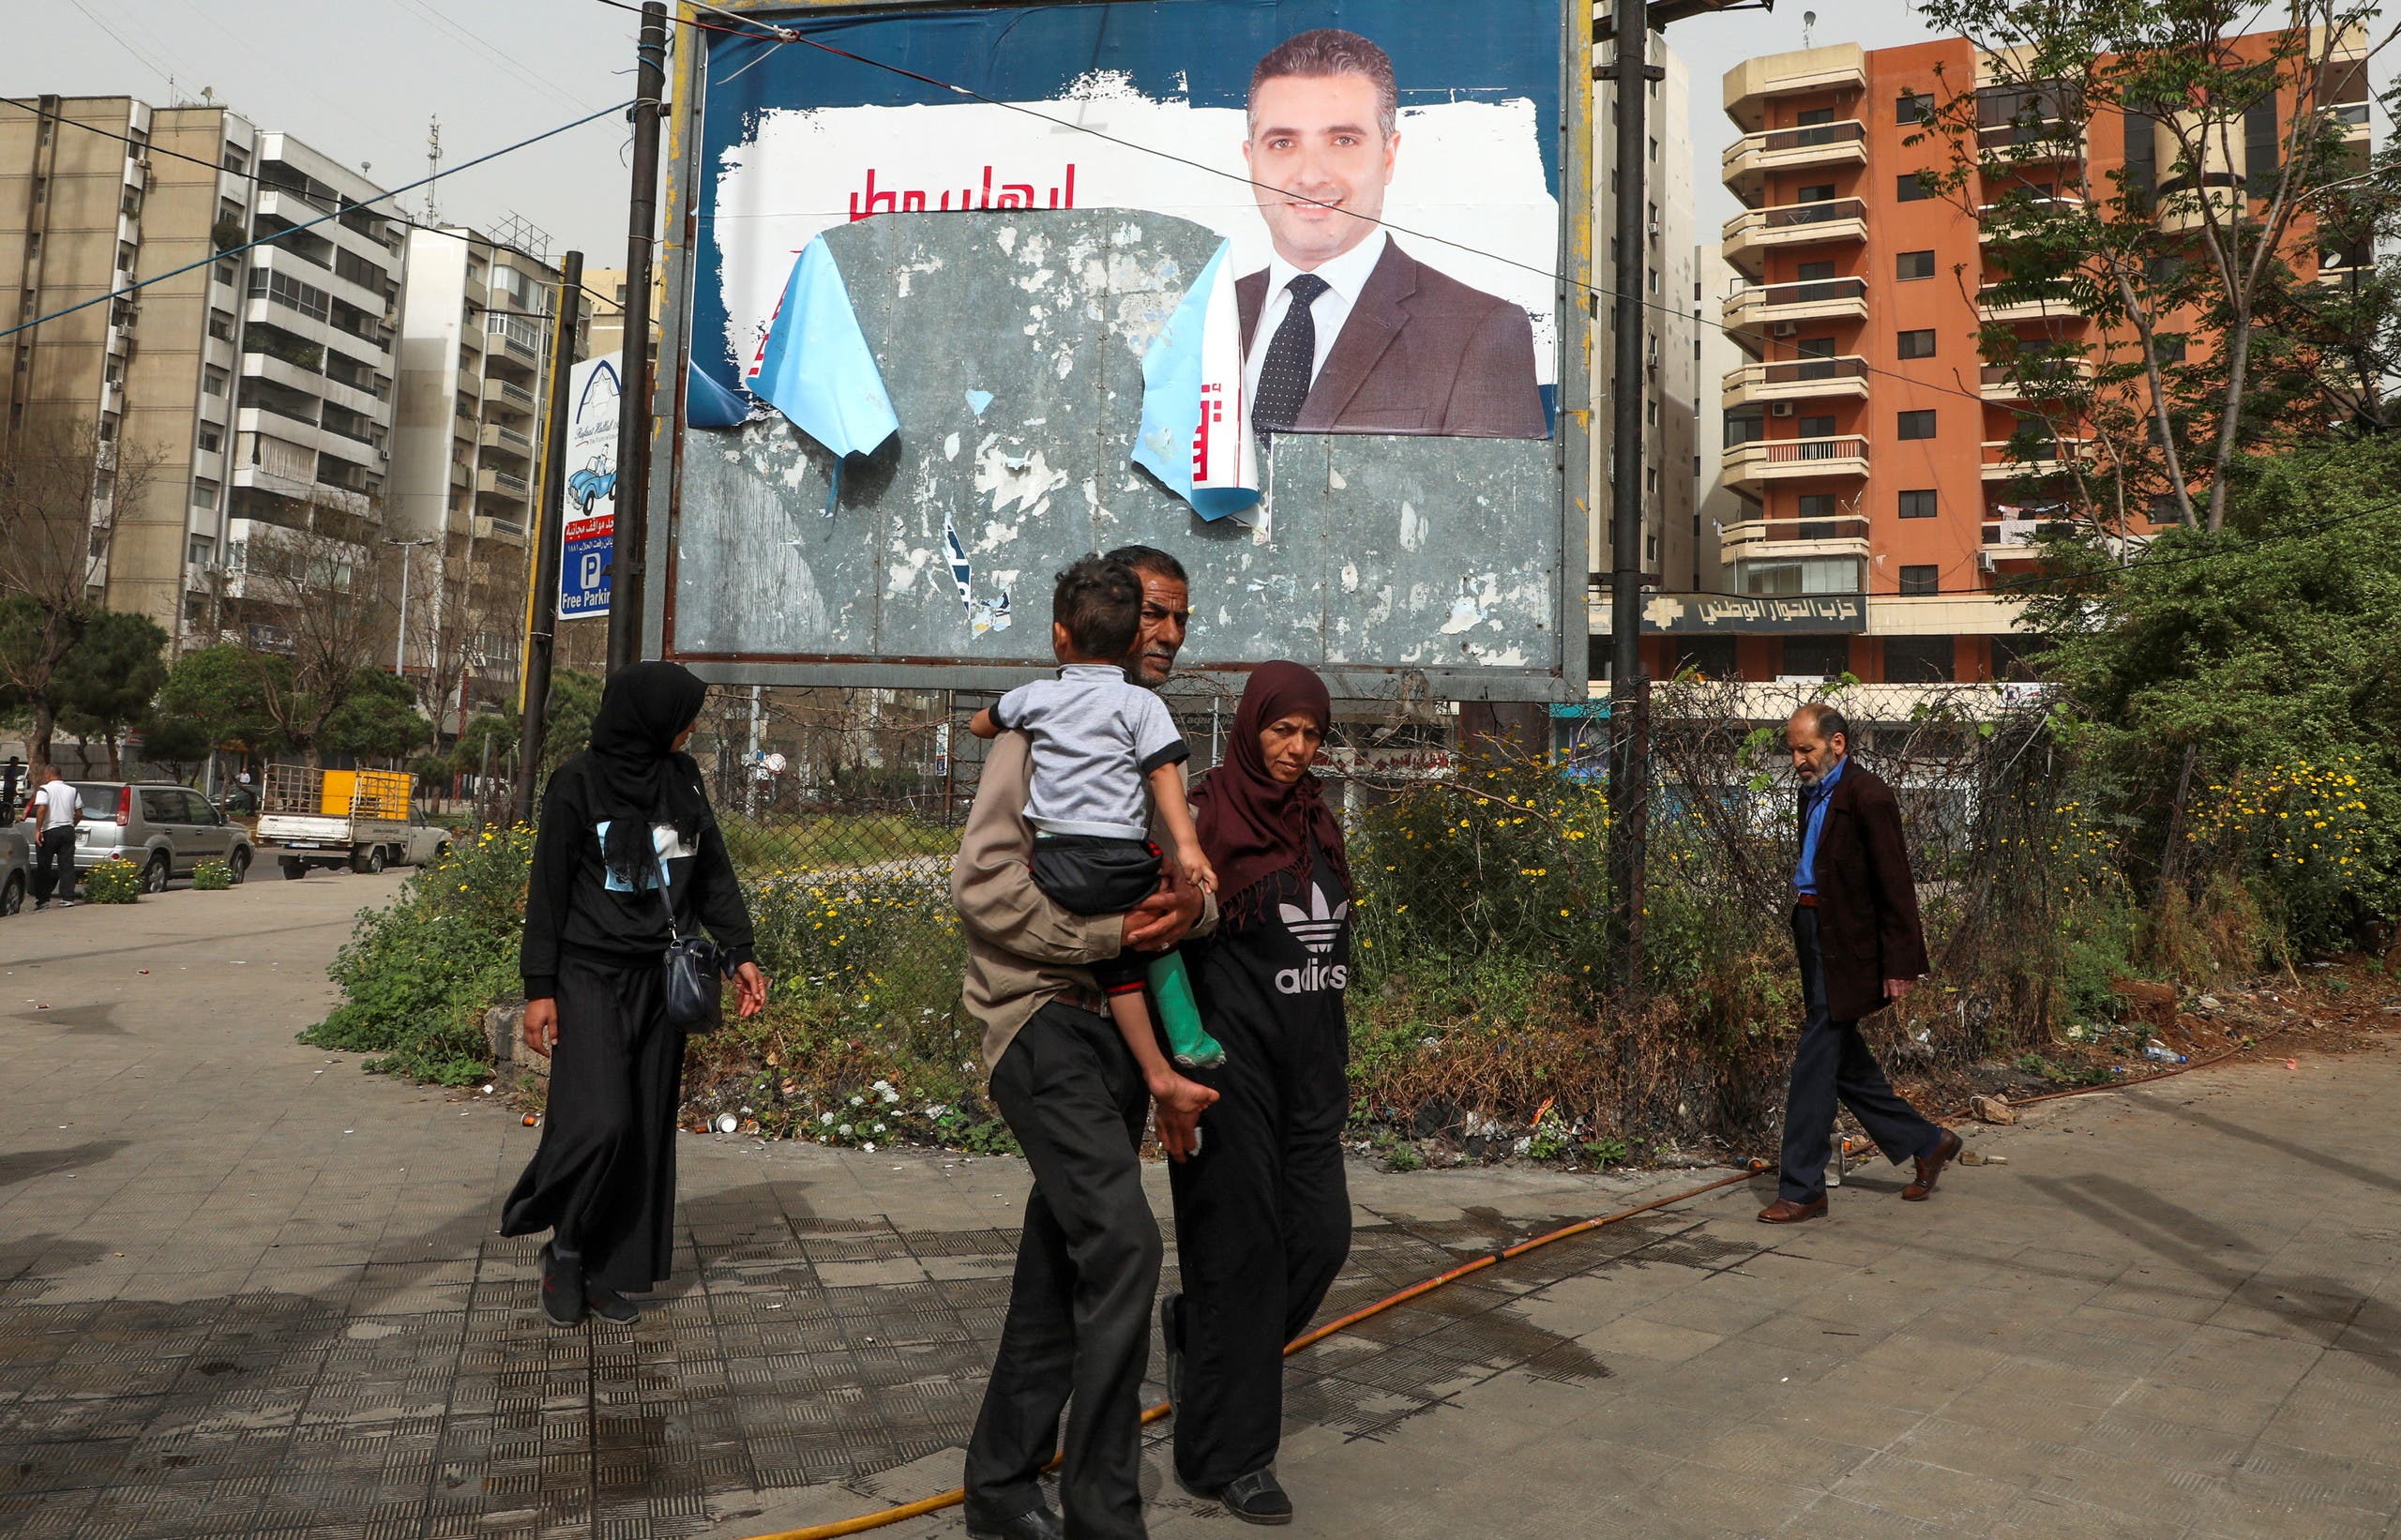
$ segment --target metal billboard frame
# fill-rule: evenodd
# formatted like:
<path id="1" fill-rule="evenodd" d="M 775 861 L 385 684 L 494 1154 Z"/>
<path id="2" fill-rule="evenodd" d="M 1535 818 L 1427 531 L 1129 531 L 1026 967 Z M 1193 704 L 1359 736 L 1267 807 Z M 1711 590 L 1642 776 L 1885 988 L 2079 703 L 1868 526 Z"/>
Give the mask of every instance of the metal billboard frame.
<path id="1" fill-rule="evenodd" d="M 1593 374 L 1598 291 L 1593 285 L 1595 134 L 1591 0 L 1559 0 L 1562 210 L 1555 286 L 1560 332 L 1558 409 L 1553 438 L 1561 541 L 1557 621 L 1561 664 L 1556 674 L 1460 668 L 1405 671 L 1378 666 L 1321 669 L 1337 699 L 1387 700 L 1420 683 L 1430 699 L 1478 702 L 1581 701 L 1589 689 L 1589 507 L 1597 439 Z M 664 657 L 674 583 L 700 189 L 704 50 L 692 44 L 694 30 L 716 17 L 756 17 L 763 26 L 786 16 L 1010 8 L 989 0 L 719 0 L 703 8 L 690 0 L 673 0 L 678 37 L 672 73 L 660 229 L 665 301 L 656 321 L 657 367 L 652 372 L 646 569 L 639 618 L 641 657 Z M 691 671 L 712 685 L 1004 690 L 1041 672 L 1023 663 L 910 660 L 828 662 L 693 659 Z M 1179 671 L 1200 675 L 1240 676 L 1246 665 L 1211 663 Z M 1028 0 L 1048 5 L 1103 4 L 1110 0 Z"/>

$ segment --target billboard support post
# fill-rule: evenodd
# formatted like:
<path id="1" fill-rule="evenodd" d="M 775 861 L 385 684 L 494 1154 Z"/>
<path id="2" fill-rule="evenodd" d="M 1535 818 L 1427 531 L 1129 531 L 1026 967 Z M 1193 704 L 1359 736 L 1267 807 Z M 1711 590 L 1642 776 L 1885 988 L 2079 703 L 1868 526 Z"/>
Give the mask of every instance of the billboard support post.
<path id="1" fill-rule="evenodd" d="M 1646 0 L 1616 0 L 1613 82 L 1616 260 L 1612 273 L 1615 346 L 1612 394 L 1610 757 L 1608 793 L 1613 827 L 1608 853 L 1613 904 L 1624 950 L 1624 985 L 1633 989 L 1641 977 L 1640 926 L 1644 858 L 1641 812 L 1648 775 L 1637 732 L 1643 510 L 1644 331 L 1641 298 L 1650 246 L 1646 216 L 1646 110 L 1649 82 L 1665 74 L 1646 64 L 1650 19 Z"/>
<path id="2" fill-rule="evenodd" d="M 638 46 L 637 95 L 631 113 L 634 128 L 621 365 L 625 405 L 621 412 L 607 666 L 612 672 L 638 659 L 641 649 L 641 618 L 644 597 L 649 467 L 655 379 L 651 366 L 653 271 L 657 240 L 660 121 L 665 83 L 666 7 L 658 0 L 644 3 Z"/>
<path id="3" fill-rule="evenodd" d="M 534 817 L 536 774 L 542 761 L 556 621 L 564 529 L 568 402 L 577 324 L 581 309 L 582 253 L 569 250 L 562 262 L 562 279 L 554 296 L 550 380 L 539 490 L 529 522 L 534 553 L 515 804 L 516 822 L 530 823 Z"/>

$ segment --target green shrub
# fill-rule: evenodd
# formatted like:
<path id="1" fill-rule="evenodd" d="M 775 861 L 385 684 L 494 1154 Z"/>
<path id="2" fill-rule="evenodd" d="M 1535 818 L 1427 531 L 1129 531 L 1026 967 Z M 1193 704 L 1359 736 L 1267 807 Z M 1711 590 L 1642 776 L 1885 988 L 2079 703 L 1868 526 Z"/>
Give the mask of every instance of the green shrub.
<path id="1" fill-rule="evenodd" d="M 345 998 L 324 1021 L 301 1035 L 318 1047 L 371 1054 L 365 1067 L 449 1085 L 470 1083 L 491 1073 L 481 1022 L 485 1009 L 518 991 L 517 961 L 533 838 L 531 825 L 491 831 L 453 845 L 447 857 L 413 874 L 399 898 L 382 911 L 363 911 L 357 929 L 329 971 Z"/>
<path id="2" fill-rule="evenodd" d="M 197 891 L 222 891 L 234 885 L 234 874 L 230 866 L 219 860 L 207 860 L 197 864 L 192 878 L 192 888 Z"/>
<path id="3" fill-rule="evenodd" d="M 86 901 L 101 904 L 133 904 L 141 897 L 143 883 L 142 868 L 118 855 L 99 863 L 79 875 L 78 891 Z"/>

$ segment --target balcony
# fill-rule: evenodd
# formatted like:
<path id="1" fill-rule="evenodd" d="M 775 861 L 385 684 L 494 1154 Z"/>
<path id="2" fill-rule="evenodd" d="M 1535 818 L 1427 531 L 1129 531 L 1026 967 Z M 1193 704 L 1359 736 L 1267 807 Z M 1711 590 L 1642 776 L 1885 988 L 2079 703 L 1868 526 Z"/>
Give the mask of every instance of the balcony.
<path id="1" fill-rule="evenodd" d="M 530 490 L 526 478 L 506 472 L 487 468 L 478 471 L 476 485 L 479 493 L 491 494 L 521 505 L 526 499 Z"/>
<path id="2" fill-rule="evenodd" d="M 1866 86 L 1864 52 L 1858 43 L 1841 43 L 1753 58 L 1737 66 L 1723 76 L 1723 107 L 1729 117 L 1747 133 L 1766 129 L 1767 103 L 1778 98 L 1829 94 L 1842 90 L 1864 92 Z"/>
<path id="3" fill-rule="evenodd" d="M 1771 248 L 1803 246 L 1833 241 L 1864 242 L 1866 237 L 1864 201 L 1854 198 L 1840 198 L 1745 211 L 1727 221 L 1723 228 L 1723 258 L 1755 283 L 1764 277 L 1766 251 Z"/>
<path id="4" fill-rule="evenodd" d="M 1868 473 L 1868 439 L 1858 434 L 1817 438 L 1756 440 L 1727 448 L 1723 458 L 1724 484 L 1735 489 L 1758 488 L 1767 481 L 1840 476 L 1865 476 Z"/>
<path id="5" fill-rule="evenodd" d="M 2365 100 L 2333 102 L 2323 110 L 2329 121 L 2339 132 L 2346 144 L 2368 145 L 2371 138 L 2371 103 Z"/>
<path id="6" fill-rule="evenodd" d="M 1722 379 L 1723 404 L 1729 408 L 1752 402 L 1843 397 L 1865 400 L 1869 394 L 1869 374 L 1866 361 L 1857 355 L 1747 364 L 1727 372 Z"/>
<path id="7" fill-rule="evenodd" d="M 536 399 L 531 390 L 513 382 L 489 377 L 483 382 L 482 399 L 487 405 L 498 407 L 504 410 L 530 415 L 536 410 Z"/>
<path id="8" fill-rule="evenodd" d="M 1867 159 L 1864 123 L 1851 120 L 1745 134 L 1728 146 L 1721 158 L 1721 180 L 1746 203 L 1763 194 L 1765 176 L 1778 171 L 1865 165 Z"/>
<path id="9" fill-rule="evenodd" d="M 2058 437 L 2034 446 L 2044 451 L 2039 458 L 2022 460 L 2011 458 L 2016 440 L 1984 441 L 1981 475 L 1986 482 L 2007 482 L 2024 478 L 2040 478 L 2061 476 L 2089 463 L 2092 455 L 2092 441 L 2083 438 Z"/>
<path id="10" fill-rule="evenodd" d="M 1980 320 L 1991 323 L 2011 323 L 2081 319 L 2081 313 L 2066 297 L 2044 295 L 2005 299 L 1997 296 L 1997 291 L 2002 286 L 1987 284 L 1978 290 L 1976 304 Z"/>
<path id="11" fill-rule="evenodd" d="M 478 541 L 493 541 L 522 546 L 526 537 L 525 526 L 521 520 L 481 515 L 476 515 L 472 523 L 472 537 Z"/>
<path id="12" fill-rule="evenodd" d="M 2095 367 L 2090 358 L 2027 360 L 2021 366 L 1987 365 L 1981 370 L 1980 393 L 1986 401 L 2046 400 L 2062 399 L 2080 393 L 2082 383 L 2092 380 Z"/>
<path id="13" fill-rule="evenodd" d="M 2081 213 L 2087 205 L 2085 200 L 2076 197 L 2058 195 L 2030 199 L 2008 208 L 1999 203 L 1980 204 L 1977 209 L 1980 242 L 1994 239 L 1998 227 L 2008 224 L 2008 216 L 2022 210 L 2029 222 L 2036 222 L 2048 216 Z"/>
<path id="14" fill-rule="evenodd" d="M 487 424 L 480 430 L 479 442 L 484 447 L 521 460 L 530 460 L 533 449 L 533 442 L 529 435 L 513 429 L 496 424 Z"/>
<path id="15" fill-rule="evenodd" d="M 1767 333 L 1776 328 L 1814 320 L 1866 319 L 1866 279 L 1855 277 L 1747 287 L 1726 297 L 1722 313 L 1726 326 L 1737 333 L 1734 340 L 1755 350 L 1759 344 L 1757 335 L 1746 339 L 1742 333 Z"/>
<path id="16" fill-rule="evenodd" d="M 2060 521 L 2005 516 L 1982 521 L 1979 552 L 1980 563 L 1989 568 L 1997 564 L 2035 561 L 2041 554 L 2040 539 L 2043 536 L 2066 532 L 2068 526 Z"/>
<path id="17" fill-rule="evenodd" d="M 1721 536 L 1720 555 L 1727 561 L 1822 556 L 1865 556 L 1869 554 L 1868 519 L 1847 515 L 1831 519 L 1760 519 L 1726 525 Z"/>

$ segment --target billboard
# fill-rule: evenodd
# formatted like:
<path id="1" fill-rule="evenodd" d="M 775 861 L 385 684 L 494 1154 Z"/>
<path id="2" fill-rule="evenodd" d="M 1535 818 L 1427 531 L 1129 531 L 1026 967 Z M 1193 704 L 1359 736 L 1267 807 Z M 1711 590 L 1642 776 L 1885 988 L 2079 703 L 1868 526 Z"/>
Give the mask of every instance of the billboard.
<path id="1" fill-rule="evenodd" d="M 621 385 L 617 359 L 594 357 L 570 367 L 565 483 L 558 523 L 563 543 L 557 613 L 560 618 L 606 617 L 610 611 Z"/>
<path id="2" fill-rule="evenodd" d="M 749 402 L 750 419 L 727 430 L 674 430 L 654 459 L 654 613 L 644 616 L 646 647 L 746 682 L 999 685 L 1047 663 L 1049 574 L 1081 552 L 1136 542 L 1170 551 L 1194 573 L 1190 666 L 1233 670 L 1271 656 L 1298 657 L 1365 695 L 1417 672 L 1469 698 L 1540 698 L 1580 688 L 1584 517 L 1566 504 L 1588 456 L 1588 311 L 1562 299 L 1588 259 L 1589 128 L 1588 15 L 1557 0 L 1432 8 L 1404 0 L 1088 0 L 1020 7 L 736 8 L 827 47 L 705 32 L 684 54 L 669 205 L 671 294 L 662 356 Z M 662 389 L 657 420 L 678 423 L 672 389 Z"/>

